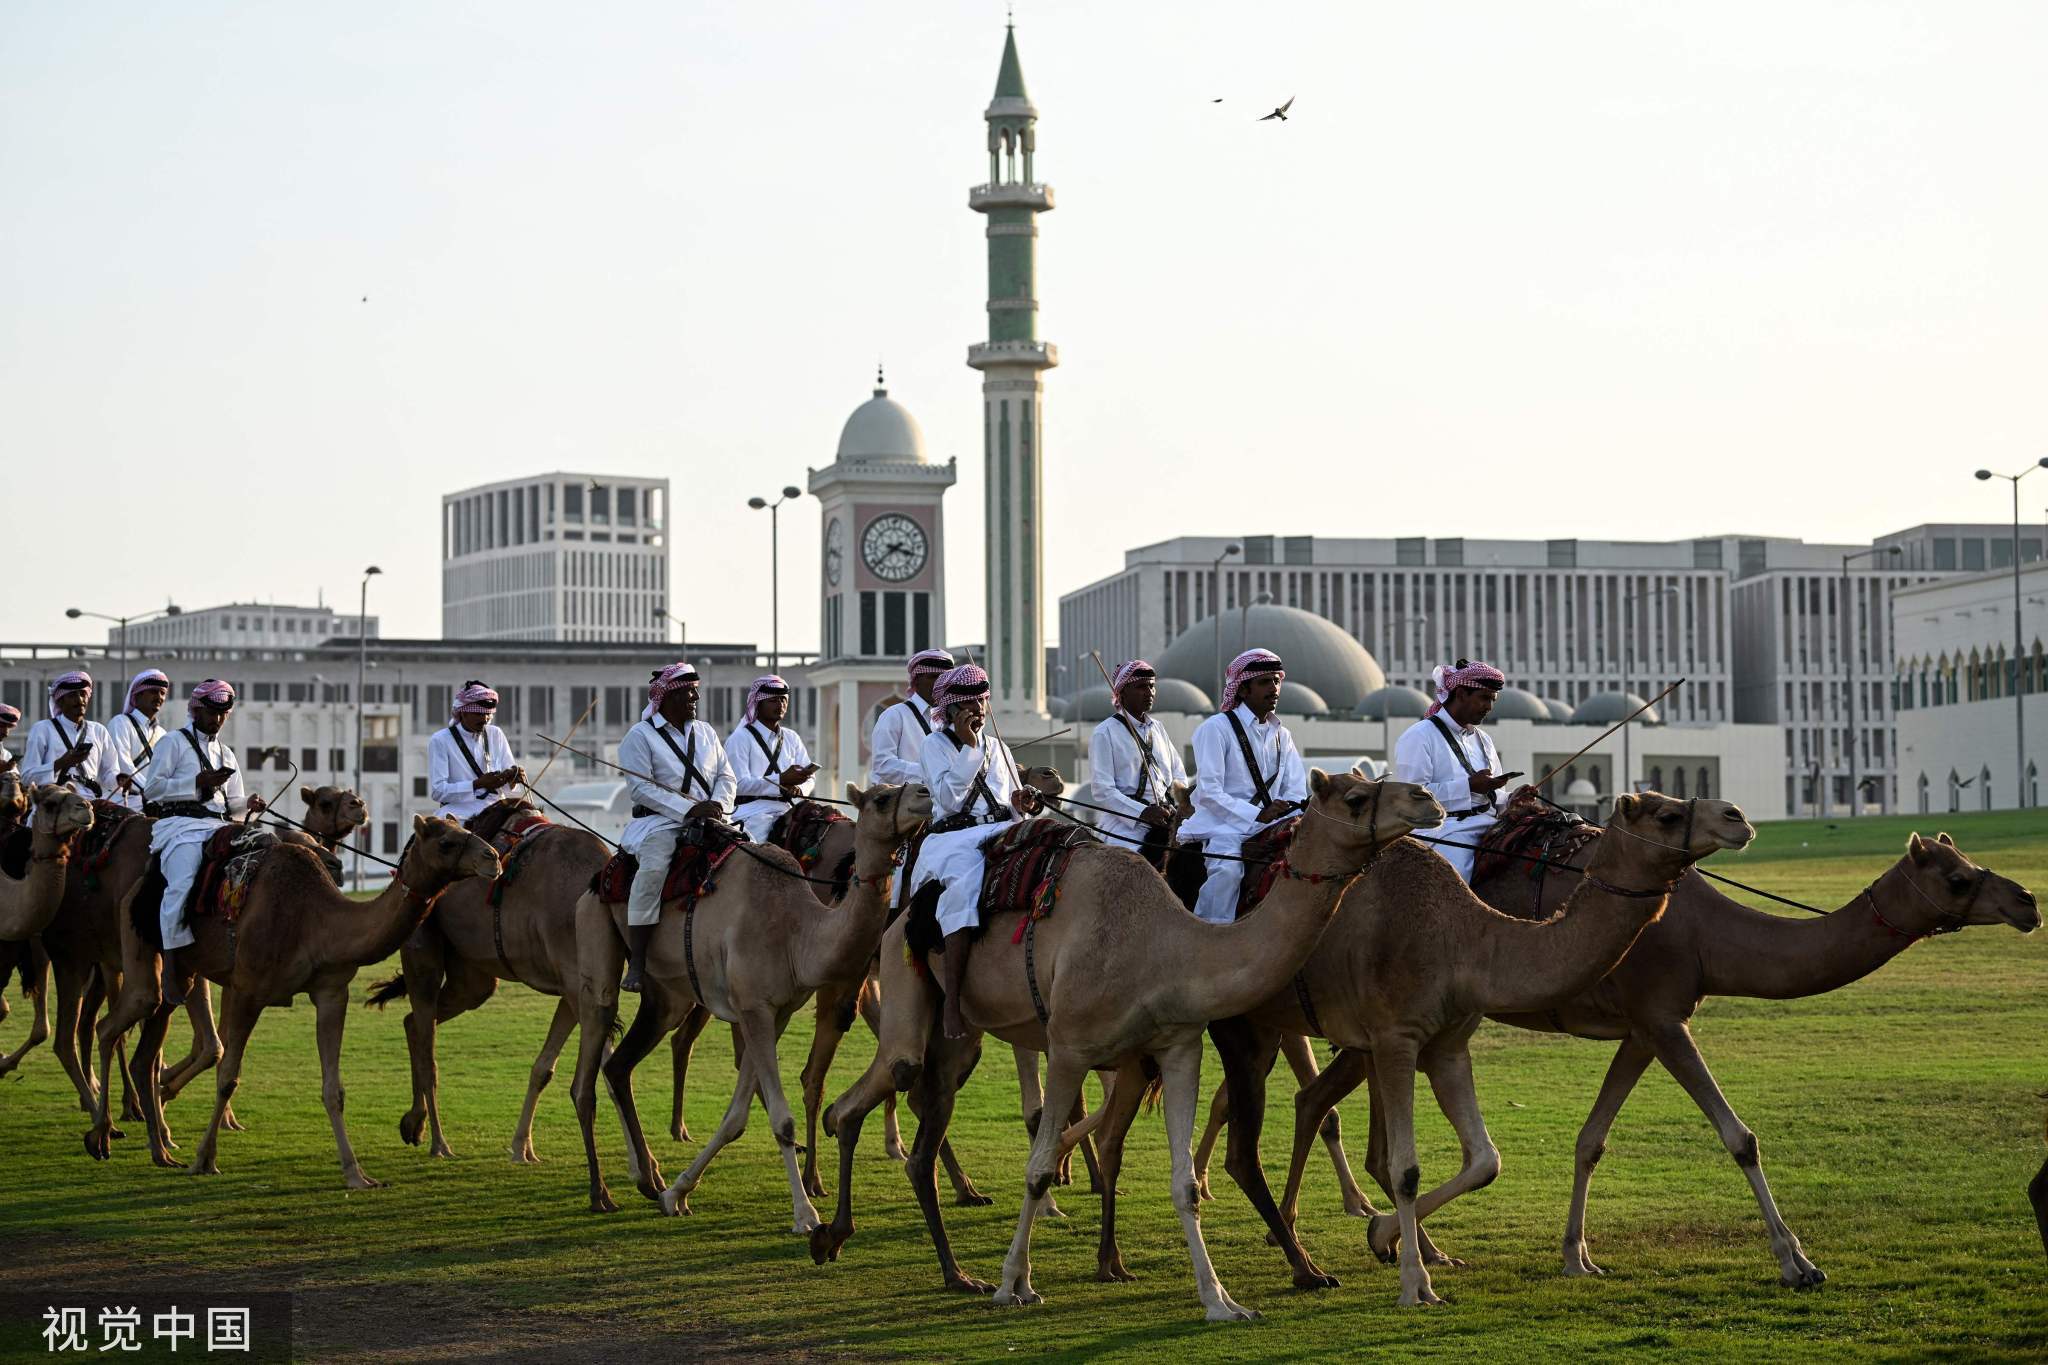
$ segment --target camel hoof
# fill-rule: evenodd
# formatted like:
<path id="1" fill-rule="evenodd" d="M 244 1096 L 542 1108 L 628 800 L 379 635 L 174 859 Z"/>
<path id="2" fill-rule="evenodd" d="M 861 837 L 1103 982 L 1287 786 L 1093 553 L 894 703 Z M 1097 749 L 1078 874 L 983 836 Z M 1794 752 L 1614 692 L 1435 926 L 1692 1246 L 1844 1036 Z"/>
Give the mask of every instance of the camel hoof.
<path id="1" fill-rule="evenodd" d="M 1118 1255 L 1106 1261 L 1099 1261 L 1096 1278 L 1099 1283 L 1132 1283 L 1138 1278 L 1126 1268 Z"/>
<path id="2" fill-rule="evenodd" d="M 1293 1279 L 1296 1289 L 1309 1290 L 1331 1289 L 1340 1287 L 1340 1282 L 1336 1277 L 1323 1272 L 1311 1262 L 1305 1262 L 1303 1267 L 1295 1272 Z"/>
<path id="3" fill-rule="evenodd" d="M 1043 1299 L 1036 1291 L 1027 1287 L 1017 1292 L 1006 1289 L 995 1291 L 993 1302 L 998 1306 L 1024 1306 L 1042 1303 Z"/>
<path id="4" fill-rule="evenodd" d="M 110 1132 L 104 1133 L 98 1130 L 88 1130 L 83 1139 L 85 1152 L 95 1160 L 104 1161 L 110 1158 Z"/>
<path id="5" fill-rule="evenodd" d="M 187 1163 L 177 1160 L 170 1156 L 168 1152 L 154 1152 L 152 1156 L 152 1163 L 159 1168 L 183 1170 L 187 1168 Z"/>
<path id="6" fill-rule="evenodd" d="M 1563 1274 L 1572 1277 L 1605 1275 L 1605 1271 L 1591 1260 L 1583 1243 L 1573 1246 L 1567 1246 L 1564 1255 Z"/>
<path id="7" fill-rule="evenodd" d="M 885 1145 L 885 1155 L 889 1160 L 901 1163 L 908 1162 L 908 1153 L 899 1140 Z"/>
<path id="8" fill-rule="evenodd" d="M 516 1164 L 541 1164 L 530 1142 L 513 1145 L 508 1150 L 511 1161 Z"/>
<path id="9" fill-rule="evenodd" d="M 961 1272 L 957 1272 L 947 1277 L 944 1287 L 946 1291 L 976 1294 L 996 1294 L 996 1286 Z M 1035 1295 L 1031 1301 L 1037 1301 Z"/>
<path id="10" fill-rule="evenodd" d="M 806 1196 L 814 1200 L 822 1200 L 828 1197 L 827 1192 L 822 1185 L 821 1181 L 814 1176 L 804 1178 L 803 1185 Z"/>
<path id="11" fill-rule="evenodd" d="M 418 1146 L 424 1121 L 424 1114 L 409 1112 L 401 1116 L 398 1125 L 399 1134 L 403 1143 L 410 1146 Z"/>
<path id="12" fill-rule="evenodd" d="M 1808 1265 L 1795 1276 L 1781 1275 L 1781 1285 L 1798 1290 L 1806 1290 L 1816 1288 L 1825 1283 L 1827 1276 L 1816 1266 Z"/>
<path id="13" fill-rule="evenodd" d="M 430 1149 L 430 1157 L 452 1159 L 455 1155 L 445 1142 L 435 1142 Z"/>
<path id="14" fill-rule="evenodd" d="M 1412 1294 L 1405 1292 L 1399 1298 L 1399 1307 L 1423 1307 L 1439 1305 L 1444 1301 L 1432 1289 L 1425 1287 Z"/>
<path id="15" fill-rule="evenodd" d="M 955 1206 L 960 1207 L 983 1207 L 992 1205 L 994 1201 L 992 1197 L 982 1193 L 977 1189 L 971 1187 L 956 1193 Z"/>
<path id="16" fill-rule="evenodd" d="M 189 1170 L 189 1174 L 196 1176 L 216 1176 L 220 1173 L 217 1164 L 211 1158 L 203 1161 L 195 1162 Z"/>
<path id="17" fill-rule="evenodd" d="M 231 1109 L 224 1111 L 222 1118 L 222 1128 L 228 1131 L 239 1132 L 247 1131 L 246 1127 L 235 1115 Z"/>
<path id="18" fill-rule="evenodd" d="M 359 1170 L 344 1173 L 344 1182 L 347 1187 L 354 1190 L 366 1190 L 384 1187 L 384 1183 L 369 1177 Z"/>
<path id="19" fill-rule="evenodd" d="M 1453 1268 L 1464 1268 L 1468 1264 L 1465 1260 L 1451 1256 L 1434 1247 L 1428 1247 L 1421 1258 L 1425 1265 Z"/>
<path id="20" fill-rule="evenodd" d="M 1383 1264 L 1394 1264 L 1398 1258 L 1399 1240 L 1399 1223 L 1395 1215 L 1381 1214 L 1370 1219 L 1368 1230 L 1368 1243 L 1375 1257 Z"/>
<path id="21" fill-rule="evenodd" d="M 814 1214 L 807 1219 L 801 1215 L 794 1216 L 791 1231 L 792 1236 L 807 1239 L 825 1224 Z"/>
<path id="22" fill-rule="evenodd" d="M 694 1141 L 685 1125 L 679 1122 L 671 1125 L 669 1132 L 672 1141 L 680 1143 L 688 1143 Z"/>
<path id="23" fill-rule="evenodd" d="M 605 1214 L 619 1212 L 619 1206 L 606 1189 L 600 1188 L 591 1194 L 589 1212 Z"/>
<path id="24" fill-rule="evenodd" d="M 843 1229 L 833 1224 L 825 1224 L 813 1229 L 810 1235 L 810 1250 L 814 1264 L 822 1265 L 830 1261 L 836 1262 L 840 1250 L 855 1230 L 850 1222 Z"/>
<path id="25" fill-rule="evenodd" d="M 1257 1321 L 1261 1316 L 1257 1311 L 1246 1308 L 1232 1300 L 1226 1294 L 1218 1304 L 1208 1309 L 1205 1315 L 1208 1322 Z"/>
<path id="26" fill-rule="evenodd" d="M 1211 1191 L 1207 1176 L 1204 1174 L 1197 1179 L 1196 1184 L 1198 1199 L 1205 1202 L 1212 1201 L 1214 1197 Z"/>

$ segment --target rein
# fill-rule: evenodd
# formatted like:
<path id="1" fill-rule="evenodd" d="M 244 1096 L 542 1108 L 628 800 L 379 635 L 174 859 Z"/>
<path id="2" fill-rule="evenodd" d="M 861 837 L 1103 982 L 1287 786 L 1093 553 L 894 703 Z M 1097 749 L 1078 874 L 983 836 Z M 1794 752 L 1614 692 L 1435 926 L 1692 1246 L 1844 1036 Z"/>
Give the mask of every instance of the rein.
<path id="1" fill-rule="evenodd" d="M 1936 927 L 1917 933 L 1900 928 L 1885 917 L 1879 908 L 1873 892 L 1891 873 L 1903 871 L 1903 863 L 1894 865 L 1858 894 L 1857 900 L 1868 900 L 1874 921 L 1893 935 L 1916 942 L 1926 938 L 1958 932 L 1967 926 L 1967 915 L 1977 900 L 1990 875 L 1990 868 L 1979 867 L 1972 888 L 1961 909 L 1953 914 L 1945 913 L 1909 874 L 1904 876 L 1905 884 L 1917 894 L 1936 915 Z"/>

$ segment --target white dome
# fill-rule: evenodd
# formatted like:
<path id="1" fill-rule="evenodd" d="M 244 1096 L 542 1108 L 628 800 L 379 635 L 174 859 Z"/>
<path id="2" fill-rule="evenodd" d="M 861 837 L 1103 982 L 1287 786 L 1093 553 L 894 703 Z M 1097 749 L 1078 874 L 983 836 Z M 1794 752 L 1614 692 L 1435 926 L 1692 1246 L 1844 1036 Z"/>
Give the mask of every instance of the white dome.
<path id="1" fill-rule="evenodd" d="M 872 398 L 855 409 L 844 425 L 838 444 L 837 458 L 842 461 L 898 463 L 924 463 L 926 459 L 921 429 L 909 410 L 889 397 L 885 388 L 877 386 Z"/>

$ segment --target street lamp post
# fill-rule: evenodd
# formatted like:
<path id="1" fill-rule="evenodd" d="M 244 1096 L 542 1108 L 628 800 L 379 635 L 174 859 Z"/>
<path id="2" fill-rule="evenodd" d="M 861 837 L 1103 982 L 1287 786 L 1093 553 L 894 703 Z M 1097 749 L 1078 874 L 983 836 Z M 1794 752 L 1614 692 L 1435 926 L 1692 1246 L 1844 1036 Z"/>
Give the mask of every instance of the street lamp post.
<path id="1" fill-rule="evenodd" d="M 675 616 L 657 604 L 652 610 L 655 620 L 662 625 L 664 633 L 664 642 L 666 642 L 666 623 L 671 622 L 679 628 L 679 644 L 686 647 L 687 643 L 687 623 L 681 618 Z"/>
<path id="2" fill-rule="evenodd" d="M 170 604 L 163 608 L 139 614 L 120 616 L 85 610 L 74 607 L 65 609 L 65 617 L 75 620 L 86 617 L 115 622 L 118 628 L 118 649 L 119 669 L 125 678 L 128 655 L 126 633 L 130 622 L 141 623 L 160 618 L 175 617 L 182 614 L 182 608 L 174 604 Z"/>
<path id="3" fill-rule="evenodd" d="M 771 661 L 770 673 L 779 672 L 779 507 L 785 502 L 802 496 L 802 490 L 794 486 L 784 486 L 779 497 L 772 503 L 760 497 L 749 497 L 747 506 L 755 510 L 769 510 L 771 515 Z"/>
<path id="4" fill-rule="evenodd" d="M 1664 585 L 1647 591 L 1627 590 L 1624 595 L 1622 629 L 1622 692 L 1625 703 L 1630 695 L 1629 690 L 1632 668 L 1633 636 L 1633 602 L 1657 597 L 1678 595 L 1679 589 L 1674 585 Z M 1622 726 L 1622 770 L 1616 793 L 1633 792 L 1633 775 L 1631 733 L 1633 728 L 1632 724 Z"/>
<path id="5" fill-rule="evenodd" d="M 1274 601 L 1270 593 L 1262 593 L 1241 603 L 1240 622 L 1240 654 L 1248 648 L 1248 618 L 1249 610 L 1252 605 L 1269 605 Z"/>
<path id="6" fill-rule="evenodd" d="M 1214 666 L 1216 685 L 1215 699 L 1220 702 L 1224 679 L 1221 612 L 1220 565 L 1223 560 L 1241 553 L 1241 545 L 1230 542 L 1212 561 L 1212 568 L 1209 586 L 1211 611 L 1210 616 L 1214 623 Z"/>
<path id="7" fill-rule="evenodd" d="M 1849 792 L 1849 815 L 1852 819 L 1858 814 L 1860 805 L 1859 764 L 1860 745 L 1856 727 L 1856 683 L 1853 669 L 1861 612 L 1851 615 L 1849 565 L 1854 560 L 1885 553 L 1894 558 L 1901 556 L 1902 547 L 1894 546 L 1875 547 L 1841 556 L 1841 572 L 1838 608 L 1844 622 L 1843 661 L 1847 756 L 1850 781 Z"/>
<path id="8" fill-rule="evenodd" d="M 359 611 L 357 623 L 358 645 L 358 677 L 355 700 L 354 790 L 360 798 L 363 793 L 364 703 L 367 663 L 367 589 L 370 578 L 381 574 L 381 569 L 374 564 L 364 569 L 359 592 Z M 362 886 L 361 836 L 356 841 L 354 865 L 355 889 L 360 893 Z"/>
<path id="9" fill-rule="evenodd" d="M 2013 695 L 2015 708 L 2016 746 L 2015 789 L 2018 809 L 2027 807 L 2027 783 L 2024 732 L 2024 709 L 2020 686 L 2021 660 L 2024 656 L 2024 637 L 2022 627 L 2020 536 L 2018 482 L 2039 468 L 2048 467 L 2048 457 L 2042 457 L 2037 463 L 2014 474 L 1997 474 L 1987 469 L 1976 470 L 1975 478 L 1985 482 L 1995 477 L 2007 479 L 2012 487 L 2012 541 L 2011 552 L 2013 576 L 2015 648 L 2008 670 L 2008 684 Z"/>

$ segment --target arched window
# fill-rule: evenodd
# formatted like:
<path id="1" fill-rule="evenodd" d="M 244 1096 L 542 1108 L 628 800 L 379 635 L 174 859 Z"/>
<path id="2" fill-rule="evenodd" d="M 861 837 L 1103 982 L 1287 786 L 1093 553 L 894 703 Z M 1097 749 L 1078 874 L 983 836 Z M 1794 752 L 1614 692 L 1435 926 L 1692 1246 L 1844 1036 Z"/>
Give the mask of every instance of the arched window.
<path id="1" fill-rule="evenodd" d="M 2027 785 L 2028 797 L 2027 804 L 2031 807 L 2038 808 L 2040 804 L 2038 778 L 2038 768 L 2036 763 L 2030 759 L 2027 770 Z"/>
<path id="2" fill-rule="evenodd" d="M 1960 803 L 1961 799 L 1962 783 L 1958 774 L 1952 769 L 1948 776 L 1948 813 L 1958 813 L 1961 808 Z"/>
<path id="3" fill-rule="evenodd" d="M 1651 789 L 1660 792 L 1664 791 L 1663 771 L 1660 765 L 1652 765 L 1649 774 L 1649 785 Z"/>
<path id="4" fill-rule="evenodd" d="M 1674 788 L 1671 794 L 1680 800 L 1687 799 L 1687 784 L 1686 773 L 1682 766 L 1674 768 Z"/>
<path id="5" fill-rule="evenodd" d="M 1930 784 L 1927 775 L 1923 772 L 1918 775 L 1917 786 L 1917 807 L 1920 814 L 1925 815 L 1930 813 Z"/>
<path id="6" fill-rule="evenodd" d="M 1710 799 L 1712 794 L 1708 767 L 1702 765 L 1697 769 L 1695 790 L 1694 795 L 1700 799 Z"/>
<path id="7" fill-rule="evenodd" d="M 1980 809 L 1989 812 L 1992 808 L 1991 775 L 1987 766 L 1980 769 L 1980 773 L 1978 781 Z"/>

